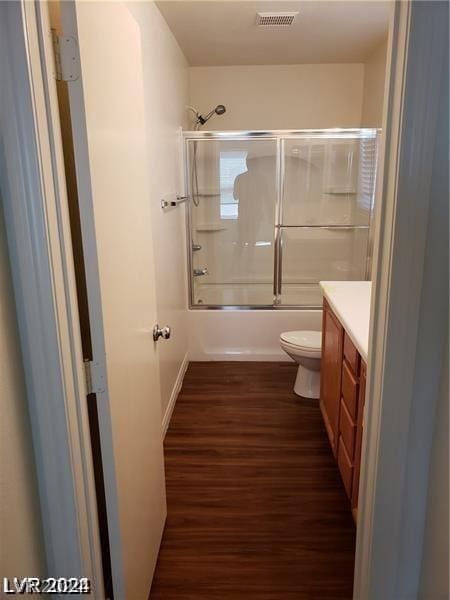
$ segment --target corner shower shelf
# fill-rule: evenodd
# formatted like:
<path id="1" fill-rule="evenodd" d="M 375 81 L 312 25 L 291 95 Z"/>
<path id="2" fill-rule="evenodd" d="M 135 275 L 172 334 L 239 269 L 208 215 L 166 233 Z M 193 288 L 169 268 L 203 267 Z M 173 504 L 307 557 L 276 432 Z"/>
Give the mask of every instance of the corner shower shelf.
<path id="1" fill-rule="evenodd" d="M 214 232 L 223 231 L 227 230 L 227 227 L 225 227 L 221 224 L 202 224 L 196 226 L 196 231 L 205 233 L 206 232 Z"/>
<path id="2" fill-rule="evenodd" d="M 328 195 L 356 195 L 357 191 L 353 188 L 347 188 L 331 187 L 325 190 L 324 189 L 324 193 Z"/>

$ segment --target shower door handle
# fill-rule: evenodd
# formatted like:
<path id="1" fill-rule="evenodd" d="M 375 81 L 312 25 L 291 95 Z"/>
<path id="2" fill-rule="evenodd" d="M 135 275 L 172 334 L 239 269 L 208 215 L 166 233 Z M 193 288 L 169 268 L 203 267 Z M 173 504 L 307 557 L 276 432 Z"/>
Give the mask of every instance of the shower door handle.
<path id="1" fill-rule="evenodd" d="M 276 230 L 274 246 L 274 270 L 273 287 L 274 305 L 278 305 L 281 304 L 282 285 L 282 251 L 283 247 L 282 232 L 282 228 L 277 226 Z"/>

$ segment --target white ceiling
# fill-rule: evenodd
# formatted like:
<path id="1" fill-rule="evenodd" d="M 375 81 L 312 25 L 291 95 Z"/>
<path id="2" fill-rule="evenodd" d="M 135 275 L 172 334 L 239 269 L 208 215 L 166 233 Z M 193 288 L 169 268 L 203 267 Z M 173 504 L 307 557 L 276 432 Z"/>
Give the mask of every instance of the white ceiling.
<path id="1" fill-rule="evenodd" d="M 390 13 L 391 2 L 375 0 L 312 0 L 298 1 L 268 0 L 258 1 L 236 0 L 217 1 L 213 0 L 164 0 L 156 2 L 191 66 L 300 64 L 307 63 L 363 62 L 374 48 L 386 35 Z M 262 28 L 255 25 L 257 10 L 261 11 L 296 10 L 300 12 L 291 27 Z"/>

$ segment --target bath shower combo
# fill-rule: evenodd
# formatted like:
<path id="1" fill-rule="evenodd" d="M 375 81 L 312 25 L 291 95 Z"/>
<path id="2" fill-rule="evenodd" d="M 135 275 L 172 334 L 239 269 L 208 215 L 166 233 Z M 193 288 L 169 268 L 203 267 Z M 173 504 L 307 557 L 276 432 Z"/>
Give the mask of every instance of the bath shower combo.
<path id="1" fill-rule="evenodd" d="M 187 215 L 190 304 L 191 309 L 281 309 L 285 308 L 320 309 L 321 295 L 318 284 L 322 280 L 358 280 L 370 278 L 371 222 L 373 213 L 379 131 L 375 129 L 345 129 L 278 131 L 198 131 L 214 115 L 223 115 L 226 109 L 220 105 L 203 116 L 192 107 L 196 120 L 195 131 L 184 131 L 186 188 L 188 197 Z"/>
<path id="2" fill-rule="evenodd" d="M 190 107 L 195 116 L 195 130 L 184 132 L 187 207 L 188 271 L 190 308 L 196 326 L 191 331 L 208 358 L 220 352 L 219 347 L 227 347 L 215 332 L 220 331 L 229 337 L 226 359 L 255 358 L 255 348 L 264 359 L 268 358 L 267 348 L 278 338 L 281 349 L 299 365 L 294 392 L 302 397 L 319 398 L 321 344 L 320 319 L 322 300 L 319 282 L 325 280 L 361 280 L 370 278 L 371 248 L 371 225 L 374 203 L 379 130 L 373 129 L 339 129 L 284 131 L 199 131 L 212 116 L 225 114 L 225 106 L 219 105 L 204 116 Z M 234 312 L 232 321 L 222 312 L 211 313 L 210 309 Z M 264 329 L 253 329 L 250 324 L 259 320 Z M 263 310 L 269 311 L 261 321 L 255 315 Z"/>

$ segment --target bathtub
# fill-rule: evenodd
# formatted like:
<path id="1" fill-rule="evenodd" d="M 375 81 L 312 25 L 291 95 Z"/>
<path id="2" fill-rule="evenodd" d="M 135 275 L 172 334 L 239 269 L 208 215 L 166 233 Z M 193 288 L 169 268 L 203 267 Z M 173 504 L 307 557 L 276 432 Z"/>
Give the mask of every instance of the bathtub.
<path id="1" fill-rule="evenodd" d="M 196 309 L 188 311 L 189 351 L 189 361 L 292 361 L 281 349 L 279 345 L 279 336 L 281 332 L 293 330 L 322 330 L 322 309 L 306 310 L 202 310 Z"/>

